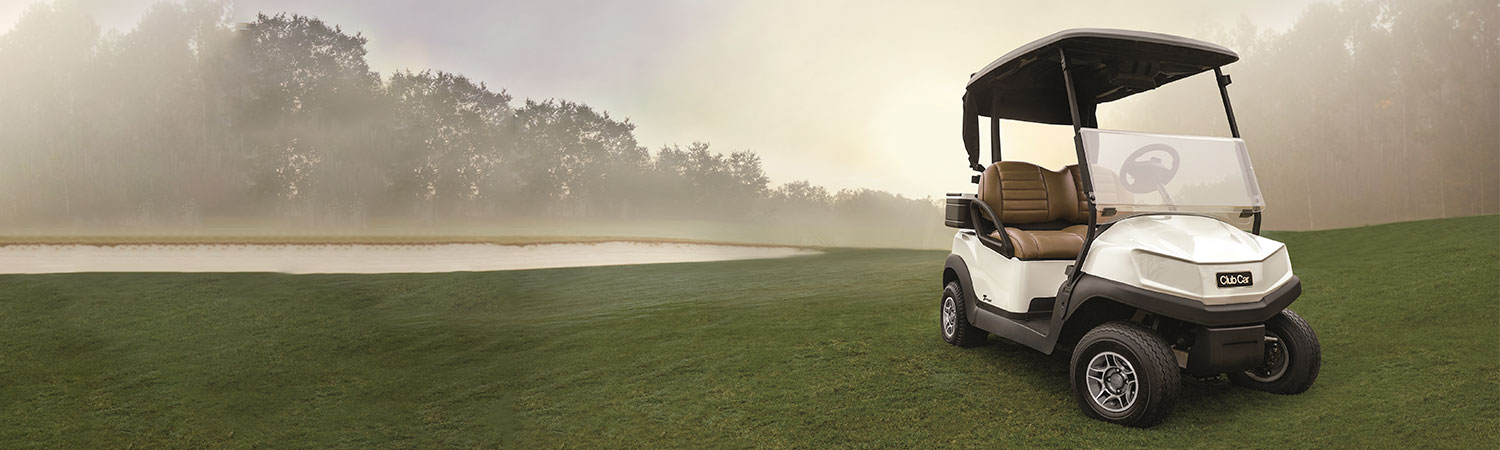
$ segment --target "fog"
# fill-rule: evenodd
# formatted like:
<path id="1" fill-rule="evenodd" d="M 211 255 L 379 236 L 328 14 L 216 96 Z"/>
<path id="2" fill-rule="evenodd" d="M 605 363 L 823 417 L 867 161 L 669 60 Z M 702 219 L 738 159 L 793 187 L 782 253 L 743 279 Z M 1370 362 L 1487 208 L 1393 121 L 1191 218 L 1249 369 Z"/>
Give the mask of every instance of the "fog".
<path id="1" fill-rule="evenodd" d="M 1237 49 L 1243 60 L 1227 67 L 1237 116 L 1266 196 L 1268 229 L 1311 229 L 1500 212 L 1499 4 L 1484 1 L 1291 3 L 1223 9 L 1175 1 L 1075 10 L 1002 4 L 815 6 L 752 2 L 705 5 L 688 2 L 548 6 L 379 2 L 357 8 L 334 2 L 145 2 L 0 4 L 0 33 L 0 234 L 11 236 L 78 235 L 361 235 L 640 236 L 825 245 L 945 247 L 938 202 L 943 192 L 972 191 L 959 134 L 959 97 L 968 74 L 1010 49 L 1061 28 L 1112 25 L 1181 34 Z M 1201 76 L 1100 108 L 1101 127 L 1222 136 L 1229 132 L 1211 78 Z M 1006 155 L 1056 168 L 1070 162 L 1070 128 L 1005 123 Z"/>

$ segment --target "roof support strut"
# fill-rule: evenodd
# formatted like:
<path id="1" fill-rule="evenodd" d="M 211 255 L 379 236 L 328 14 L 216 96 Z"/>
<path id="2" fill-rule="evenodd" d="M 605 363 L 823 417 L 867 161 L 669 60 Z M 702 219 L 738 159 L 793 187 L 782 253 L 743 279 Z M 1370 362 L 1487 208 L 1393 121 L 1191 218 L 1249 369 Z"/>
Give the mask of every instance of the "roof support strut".
<path id="1" fill-rule="evenodd" d="M 1223 74 L 1221 67 L 1214 67 L 1214 72 L 1216 81 L 1226 113 L 1229 126 L 1233 137 L 1237 139 L 1241 138 L 1240 132 L 1237 123 L 1227 91 L 1227 86 L 1232 83 L 1231 77 Z M 1259 235 L 1261 230 L 1262 214 L 1259 210 L 1253 213 L 1252 234 Z"/>
<path id="2" fill-rule="evenodd" d="M 978 172 L 984 172 L 985 166 L 979 161 L 979 132 L 977 128 L 978 112 L 977 105 L 978 99 L 974 98 L 974 94 L 966 93 L 963 98 L 963 116 L 962 135 L 965 148 L 970 164 L 970 168 Z M 977 176 L 973 178 L 973 183 L 978 183 Z"/>
<path id="3" fill-rule="evenodd" d="M 1075 149 L 1078 160 L 1078 166 L 1083 190 L 1086 196 L 1088 209 L 1088 224 L 1086 237 L 1073 266 L 1069 272 L 1067 281 L 1063 285 L 1058 299 L 1066 299 L 1070 296 L 1072 287 L 1082 273 L 1082 267 L 1086 256 L 1097 234 L 1097 212 L 1095 192 L 1089 163 L 1081 134 L 1082 123 L 1074 81 L 1066 50 L 1059 48 L 1058 53 L 1073 124 Z M 1066 309 L 1066 302 L 1062 306 Z"/>
<path id="4" fill-rule="evenodd" d="M 998 116 L 990 116 L 990 131 L 992 160 L 992 164 L 1002 161 L 1002 157 L 1000 133 L 1000 120 Z M 995 103 L 1000 103 L 997 96 Z"/>

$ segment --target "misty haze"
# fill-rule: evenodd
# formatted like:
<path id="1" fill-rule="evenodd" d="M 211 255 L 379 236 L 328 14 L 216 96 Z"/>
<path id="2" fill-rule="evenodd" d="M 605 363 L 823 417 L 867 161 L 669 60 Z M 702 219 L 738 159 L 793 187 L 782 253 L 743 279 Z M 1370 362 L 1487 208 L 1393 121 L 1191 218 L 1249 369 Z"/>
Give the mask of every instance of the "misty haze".
<path id="1" fill-rule="evenodd" d="M 97 25 L 88 3 L 62 1 L 27 6 L 0 40 L 0 226 L 17 242 L 46 236 L 319 235 L 574 236 L 656 237 L 771 243 L 941 248 L 948 243 L 938 203 L 943 193 L 971 191 L 958 137 L 959 97 L 966 72 L 950 73 L 931 109 L 904 112 L 921 119 L 889 132 L 920 136 L 926 144 L 899 154 L 859 148 L 885 130 L 860 125 L 887 111 L 843 95 L 830 98 L 829 113 L 734 102 L 692 113 L 702 103 L 683 103 L 680 114 L 713 114 L 742 107 L 825 122 L 811 126 L 851 138 L 831 147 L 826 139 L 778 142 L 775 156 L 804 155 L 803 181 L 767 168 L 759 149 L 722 136 L 787 135 L 775 129 L 703 129 L 699 142 L 644 142 L 639 131 L 673 125 L 619 116 L 591 105 L 590 97 L 539 99 L 506 89 L 506 79 L 478 79 L 440 67 L 410 67 L 381 74 L 367 63 L 369 41 L 411 39 L 340 26 L 338 16 L 317 17 L 295 9 L 248 14 L 249 5 L 199 1 L 145 5 L 133 24 L 114 31 Z M 1487 2 L 1352 2 L 1310 4 L 1281 30 L 1260 28 L 1243 16 L 1198 32 L 1241 53 L 1242 61 L 1228 67 L 1237 111 L 1265 195 L 1267 229 L 1302 230 L 1491 213 L 1500 210 L 1496 8 Z M 1101 127 L 1226 137 L 1228 131 L 1207 75 L 1100 108 Z M 1005 121 L 1006 148 L 1056 170 L 1072 156 L 1066 131 Z M 972 71 L 987 60 L 951 57 Z M 1020 40 L 977 44 L 984 49 L 1011 47 Z M 860 185 L 849 185 L 849 168 L 862 170 Z M 806 71 L 841 71 L 837 66 L 806 66 Z M 746 55 L 737 64 L 757 65 L 757 55 Z"/>

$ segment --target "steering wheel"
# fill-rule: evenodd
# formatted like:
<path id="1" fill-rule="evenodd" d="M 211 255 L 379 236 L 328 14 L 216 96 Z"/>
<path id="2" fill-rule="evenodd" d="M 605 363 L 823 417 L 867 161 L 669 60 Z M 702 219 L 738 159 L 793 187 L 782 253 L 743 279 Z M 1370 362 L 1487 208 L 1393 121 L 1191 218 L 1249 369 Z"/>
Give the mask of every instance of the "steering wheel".
<path id="1" fill-rule="evenodd" d="M 1171 204 L 1164 189 L 1164 185 L 1174 178 L 1180 166 L 1180 160 L 1178 152 L 1175 148 L 1162 143 L 1155 143 L 1141 147 L 1128 156 L 1120 169 L 1121 183 L 1127 191 L 1139 194 L 1146 194 L 1159 190 L 1167 203 Z M 1160 153 L 1170 157 L 1170 165 L 1163 162 Z"/>

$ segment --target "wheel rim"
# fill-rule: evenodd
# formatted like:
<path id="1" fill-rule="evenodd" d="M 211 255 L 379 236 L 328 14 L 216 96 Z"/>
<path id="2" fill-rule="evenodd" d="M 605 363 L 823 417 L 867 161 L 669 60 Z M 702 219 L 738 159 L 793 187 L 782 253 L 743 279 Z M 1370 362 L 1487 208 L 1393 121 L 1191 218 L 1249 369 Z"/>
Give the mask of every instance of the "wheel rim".
<path id="1" fill-rule="evenodd" d="M 1261 366 L 1245 371 L 1247 377 L 1255 381 L 1265 383 L 1276 381 L 1286 373 L 1289 365 L 1290 354 L 1284 342 L 1276 333 L 1267 330 L 1267 338 L 1265 342 L 1265 352 L 1264 361 Z"/>
<path id="2" fill-rule="evenodd" d="M 1117 413 L 1128 410 L 1136 401 L 1139 390 L 1139 381 L 1135 370 L 1128 360 L 1117 353 L 1106 351 L 1095 355 L 1089 362 L 1085 376 L 1089 395 L 1096 406 L 1108 412 Z"/>
<path id="3" fill-rule="evenodd" d="M 957 325 L 956 303 L 953 297 L 945 297 L 942 307 L 942 319 L 943 332 L 945 337 L 952 337 L 956 331 Z"/>

